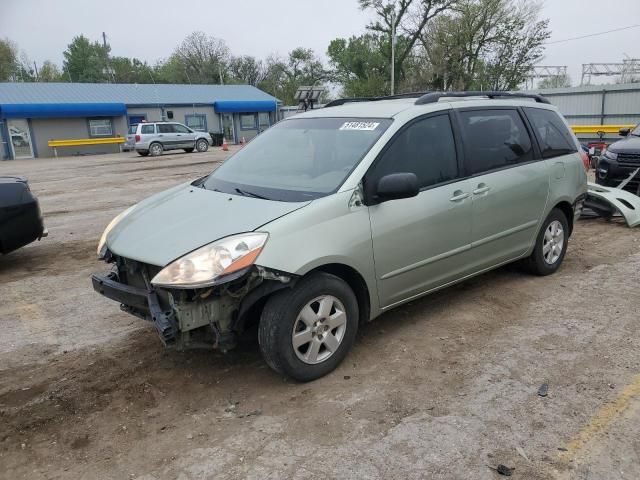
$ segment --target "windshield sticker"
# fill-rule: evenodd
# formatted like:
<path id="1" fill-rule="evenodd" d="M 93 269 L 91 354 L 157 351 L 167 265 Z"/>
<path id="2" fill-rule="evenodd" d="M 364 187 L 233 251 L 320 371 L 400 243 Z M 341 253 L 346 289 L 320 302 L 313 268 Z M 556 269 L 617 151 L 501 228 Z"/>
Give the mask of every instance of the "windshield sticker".
<path id="1" fill-rule="evenodd" d="M 356 130 L 373 131 L 379 126 L 380 122 L 361 122 L 354 121 L 350 122 L 345 122 L 338 130 Z"/>

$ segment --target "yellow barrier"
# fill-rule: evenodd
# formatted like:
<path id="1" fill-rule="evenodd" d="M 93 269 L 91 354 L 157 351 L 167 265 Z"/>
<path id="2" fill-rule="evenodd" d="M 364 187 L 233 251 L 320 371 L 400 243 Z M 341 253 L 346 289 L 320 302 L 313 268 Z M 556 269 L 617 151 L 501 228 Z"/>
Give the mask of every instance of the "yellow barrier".
<path id="1" fill-rule="evenodd" d="M 55 140 L 48 140 L 48 146 L 53 148 L 55 157 L 57 158 L 57 147 L 78 146 L 94 145 L 117 144 L 121 147 L 121 146 L 125 141 L 125 137 L 108 137 L 104 138 L 97 138 L 77 139 Z"/>
<path id="2" fill-rule="evenodd" d="M 598 134 L 598 132 L 603 132 L 607 134 L 618 134 L 620 129 L 625 128 L 633 129 L 636 125 L 572 125 L 571 128 L 575 134 Z"/>

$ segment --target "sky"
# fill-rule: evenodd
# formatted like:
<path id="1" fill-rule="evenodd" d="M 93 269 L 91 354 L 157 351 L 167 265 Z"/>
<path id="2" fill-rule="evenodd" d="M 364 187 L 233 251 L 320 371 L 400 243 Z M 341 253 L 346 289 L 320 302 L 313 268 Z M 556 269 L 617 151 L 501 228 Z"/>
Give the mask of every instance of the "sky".
<path id="1" fill-rule="evenodd" d="M 17 43 L 20 49 L 39 64 L 48 59 L 61 64 L 63 51 L 74 36 L 81 33 L 97 41 L 105 31 L 114 56 L 134 56 L 152 63 L 169 56 L 174 48 L 191 32 L 198 30 L 225 40 L 234 55 L 247 54 L 262 58 L 274 53 L 285 56 L 287 52 L 298 46 L 314 49 L 321 57 L 326 58 L 326 49 L 330 41 L 337 37 L 347 37 L 363 33 L 372 14 L 359 10 L 357 0 L 236 0 L 223 2 L 219 0 L 189 0 L 180 2 L 165 0 L 110 0 L 103 2 L 88 0 L 0 0 L 0 38 L 6 37 Z M 618 2 L 616 10 L 601 0 L 545 0 L 543 4 L 541 17 L 550 18 L 551 42 L 605 31 L 640 23 L 640 1 Z M 640 59 L 640 27 L 595 37 L 547 45 L 542 65 L 567 65 L 574 84 L 579 84 L 582 63 L 619 62 L 626 56 Z"/>

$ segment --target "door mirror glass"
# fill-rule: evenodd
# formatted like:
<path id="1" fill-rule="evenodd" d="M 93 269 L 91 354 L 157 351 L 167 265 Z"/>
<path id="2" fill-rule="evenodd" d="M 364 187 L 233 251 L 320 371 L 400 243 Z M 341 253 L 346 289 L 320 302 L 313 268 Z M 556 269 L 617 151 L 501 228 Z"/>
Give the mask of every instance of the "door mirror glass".
<path id="1" fill-rule="evenodd" d="M 630 133 L 630 129 L 628 128 L 621 128 L 619 131 L 619 135 L 625 137 Z"/>
<path id="2" fill-rule="evenodd" d="M 383 176 L 378 182 L 376 190 L 376 195 L 381 201 L 414 197 L 419 194 L 418 180 L 416 175 L 413 173 L 402 172 L 404 173 L 395 173 Z"/>

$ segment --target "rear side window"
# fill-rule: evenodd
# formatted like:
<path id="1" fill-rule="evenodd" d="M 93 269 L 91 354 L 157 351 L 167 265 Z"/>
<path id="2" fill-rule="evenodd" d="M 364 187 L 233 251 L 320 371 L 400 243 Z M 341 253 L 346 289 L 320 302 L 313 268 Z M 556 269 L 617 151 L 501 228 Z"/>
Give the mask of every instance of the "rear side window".
<path id="1" fill-rule="evenodd" d="M 557 113 L 550 110 L 535 108 L 525 108 L 525 112 L 532 125 L 542 153 L 543 158 L 550 158 L 562 155 L 573 153 L 577 151 L 576 143 L 572 134 Z"/>
<path id="2" fill-rule="evenodd" d="M 375 185 L 379 179 L 388 174 L 408 172 L 413 173 L 417 176 L 420 188 L 426 187 L 454 179 L 458 176 L 456 149 L 449 116 L 445 114 L 419 120 L 413 123 L 398 135 L 373 168 L 371 175 L 371 185 Z"/>
<path id="3" fill-rule="evenodd" d="M 471 175 L 506 167 L 533 160 L 534 156 L 531 140 L 522 119 L 516 110 L 499 109 L 501 110 L 473 110 L 460 112 L 465 146 L 465 160 Z"/>
<path id="4" fill-rule="evenodd" d="M 141 128 L 141 134 L 151 134 L 155 133 L 155 125 L 151 125 L 142 125 Z"/>
<path id="5" fill-rule="evenodd" d="M 174 131 L 173 125 L 171 124 L 159 124 L 157 125 L 158 129 L 158 132 L 161 133 L 173 133 Z"/>

